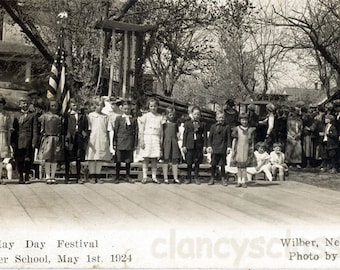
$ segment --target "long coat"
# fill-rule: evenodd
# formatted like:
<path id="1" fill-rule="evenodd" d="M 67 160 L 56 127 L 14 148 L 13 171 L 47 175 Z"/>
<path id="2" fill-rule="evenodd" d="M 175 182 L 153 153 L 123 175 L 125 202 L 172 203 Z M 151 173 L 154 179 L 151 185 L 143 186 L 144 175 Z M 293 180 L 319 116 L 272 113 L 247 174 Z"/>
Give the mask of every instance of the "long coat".
<path id="1" fill-rule="evenodd" d="M 198 127 L 195 128 L 193 120 L 189 120 L 185 122 L 184 126 L 183 143 L 183 147 L 185 147 L 189 150 L 191 149 L 195 149 L 194 144 L 195 143 L 194 136 L 196 133 L 196 149 L 202 149 L 207 146 L 207 132 L 206 123 L 202 122 L 198 122 Z"/>
<path id="2" fill-rule="evenodd" d="M 88 128 L 89 128 L 88 120 L 86 114 L 78 114 L 78 118 L 77 120 L 74 114 L 66 113 L 64 116 L 64 123 L 63 125 L 65 137 L 65 150 L 67 150 L 68 160 L 75 160 L 80 159 L 81 161 L 85 160 L 85 155 L 87 144 L 89 132 Z"/>
<path id="3" fill-rule="evenodd" d="M 13 130 L 11 136 L 11 145 L 13 148 L 16 161 L 17 160 L 22 160 L 27 159 L 32 161 L 34 153 L 34 148 L 38 148 L 39 138 L 38 121 L 36 113 L 29 112 L 25 114 L 21 112 L 14 116 L 13 123 Z M 21 151 L 19 150 L 24 150 L 26 156 L 21 156 Z"/>
<path id="4" fill-rule="evenodd" d="M 222 125 L 217 124 L 213 124 L 210 129 L 208 140 L 208 146 L 213 148 L 213 154 L 226 154 L 226 151 L 229 146 L 230 149 L 231 145 L 231 130 L 229 126 L 224 124 Z"/>
<path id="5" fill-rule="evenodd" d="M 287 122 L 287 137 L 285 153 L 286 161 L 288 163 L 292 163 L 297 164 L 302 162 L 302 143 L 301 138 L 303 127 L 302 119 L 295 115 L 293 115 L 288 117 Z"/>
<path id="6" fill-rule="evenodd" d="M 136 148 L 138 140 L 138 126 L 137 119 L 132 117 L 130 119 L 131 124 L 127 125 L 125 118 L 121 115 L 118 115 L 115 120 L 114 125 L 114 146 L 115 146 L 117 150 L 128 150 L 132 151 Z"/>
<path id="7" fill-rule="evenodd" d="M 327 135 L 326 149 L 336 149 L 338 146 L 338 133 L 336 127 L 332 124 L 330 127 L 329 131 Z"/>
<path id="8" fill-rule="evenodd" d="M 39 132 L 38 127 L 38 120 L 36 114 L 29 112 L 25 115 L 24 113 L 20 112 L 14 116 L 13 125 L 13 130 L 11 138 L 11 143 L 14 149 L 32 149 L 39 146 L 38 145 Z"/>

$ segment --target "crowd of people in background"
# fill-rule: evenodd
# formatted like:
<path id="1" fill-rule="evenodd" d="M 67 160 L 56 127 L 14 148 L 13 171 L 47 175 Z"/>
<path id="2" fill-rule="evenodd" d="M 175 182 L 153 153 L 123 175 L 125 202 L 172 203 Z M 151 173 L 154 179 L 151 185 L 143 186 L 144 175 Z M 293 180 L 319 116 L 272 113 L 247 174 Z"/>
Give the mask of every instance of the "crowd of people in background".
<path id="1" fill-rule="evenodd" d="M 101 176 L 104 162 L 115 163 L 115 172 L 114 184 L 123 180 L 132 183 L 136 182 L 131 176 L 131 163 L 138 161 L 142 162 L 142 184 L 148 183 L 148 169 L 151 162 L 151 181 L 155 183 L 200 184 L 200 165 L 207 160 L 211 165 L 211 177 L 208 184 L 212 185 L 220 179 L 223 186 L 228 186 L 227 173 L 236 174 L 237 182 L 236 187 L 247 187 L 247 182 L 252 180 L 254 175 L 263 172 L 267 181 L 284 180 L 291 168 L 298 170 L 311 167 L 315 171 L 337 173 L 340 167 L 340 107 L 330 103 L 312 109 L 302 102 L 298 102 L 292 106 L 278 106 L 271 103 L 266 104 L 266 113 L 264 117 L 258 115 L 256 106 L 250 103 L 244 112 L 237 110 L 232 99 L 227 100 L 220 111 L 216 113 L 216 122 L 209 127 L 201 116 L 201 109 L 197 106 L 189 106 L 187 115 L 178 116 L 174 107 L 168 107 L 160 114 L 158 100 L 152 97 L 147 101 L 145 111 L 137 111 L 132 101 L 115 98 L 94 97 L 81 107 L 71 98 L 68 111 L 61 116 L 58 101 L 41 99 L 38 92 L 33 90 L 19 99 L 20 112 L 9 113 L 4 110 L 6 102 L 5 97 L 0 97 L 0 173 L 4 167 L 7 172 L 7 178 L 12 179 L 15 168 L 20 184 L 29 184 L 34 170 L 34 176 L 45 180 L 47 184 L 57 184 L 56 177 L 57 168 L 61 163 L 65 169 L 65 183 L 69 183 L 71 176 L 71 162 L 75 163 L 76 173 L 75 179 L 80 185 L 86 181 L 93 183 L 103 183 Z M 185 162 L 187 175 L 184 182 L 179 177 L 178 166 Z M 161 159 L 163 180 L 157 176 L 157 168 Z M 84 178 L 82 167 L 86 164 L 88 172 Z M 168 176 L 171 163 L 172 177 Z M 3 176 L 0 183 L 7 184 Z M 122 163 L 126 173 L 122 174 Z"/>

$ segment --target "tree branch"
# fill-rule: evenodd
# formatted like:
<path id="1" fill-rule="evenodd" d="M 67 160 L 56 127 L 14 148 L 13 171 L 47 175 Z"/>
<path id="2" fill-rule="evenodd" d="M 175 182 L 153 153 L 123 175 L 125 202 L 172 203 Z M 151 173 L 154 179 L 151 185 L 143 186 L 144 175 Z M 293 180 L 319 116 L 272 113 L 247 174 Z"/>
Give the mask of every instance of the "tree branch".
<path id="1" fill-rule="evenodd" d="M 20 18 L 20 17 L 15 10 L 9 3 L 9 1 L 4 0 L 0 0 L 0 4 L 6 11 L 13 20 L 13 21 L 19 25 L 22 30 L 36 47 L 43 56 L 49 63 L 53 62 L 53 55 L 49 50 L 46 44 L 45 43 L 36 31 L 32 30 L 33 28 L 30 29 L 29 24 Z M 35 32 L 37 33 L 33 33 L 33 31 Z"/>

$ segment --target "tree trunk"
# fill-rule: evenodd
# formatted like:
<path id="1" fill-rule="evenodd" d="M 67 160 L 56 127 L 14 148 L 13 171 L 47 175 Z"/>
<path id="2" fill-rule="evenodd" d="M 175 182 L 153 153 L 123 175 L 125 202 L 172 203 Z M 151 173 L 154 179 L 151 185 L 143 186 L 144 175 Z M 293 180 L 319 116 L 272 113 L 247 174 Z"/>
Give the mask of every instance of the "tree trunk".
<path id="1" fill-rule="evenodd" d="M 4 0 L 0 0 L 0 4 L 6 11 L 13 20 L 13 21 L 19 25 L 23 32 L 30 40 L 36 47 L 46 60 L 51 63 L 53 62 L 53 55 L 49 50 L 47 46 L 43 40 L 39 35 L 38 33 L 33 34 L 27 22 L 26 22 L 21 18 L 20 17 L 18 13 L 9 3 L 9 1 Z"/>

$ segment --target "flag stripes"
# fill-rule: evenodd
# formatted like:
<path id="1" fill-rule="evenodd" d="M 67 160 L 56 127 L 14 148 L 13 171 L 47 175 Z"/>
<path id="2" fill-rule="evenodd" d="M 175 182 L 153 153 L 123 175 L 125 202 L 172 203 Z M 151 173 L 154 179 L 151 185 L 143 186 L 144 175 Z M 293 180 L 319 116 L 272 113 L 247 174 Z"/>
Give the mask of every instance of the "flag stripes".
<path id="1" fill-rule="evenodd" d="M 52 65 L 49 80 L 49 88 L 47 94 L 47 99 L 54 99 L 58 100 L 61 105 L 61 113 L 64 114 L 68 110 L 68 106 L 70 98 L 70 94 L 69 90 L 66 86 L 66 73 L 65 52 L 63 46 L 63 34 L 61 30 L 58 40 L 58 45 L 57 50 L 55 55 L 55 59 Z"/>

